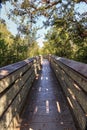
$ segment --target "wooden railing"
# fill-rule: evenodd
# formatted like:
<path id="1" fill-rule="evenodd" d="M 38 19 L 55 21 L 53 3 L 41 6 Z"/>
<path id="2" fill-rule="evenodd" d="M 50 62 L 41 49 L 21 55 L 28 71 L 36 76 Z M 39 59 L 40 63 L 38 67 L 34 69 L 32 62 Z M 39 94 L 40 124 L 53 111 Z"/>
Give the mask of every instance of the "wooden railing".
<path id="1" fill-rule="evenodd" d="M 65 94 L 67 100 L 75 118 L 76 123 L 78 123 L 79 129 L 83 130 L 87 130 L 87 64 L 85 64 L 64 58 L 53 56 L 49 56 L 49 59 L 51 63 L 51 65 L 58 79 Z"/>
<path id="2" fill-rule="evenodd" d="M 0 68 L 0 130 L 13 130 L 15 125 L 15 123 L 17 123 L 19 119 L 19 113 L 20 113 L 22 109 L 28 93 L 29 93 L 30 88 L 37 74 L 38 69 L 40 69 L 40 60 L 37 56 L 37 58 L 27 59 L 23 61 L 13 64 Z"/>
<path id="3" fill-rule="evenodd" d="M 34 80 L 37 75 L 37 71 L 41 69 L 40 66 L 40 58 L 38 57 L 30 59 L 29 59 L 10 65 L 0 68 L 0 130 L 14 130 L 14 128 L 18 122 L 19 120 L 19 115 L 24 105 L 24 103 L 31 87 Z M 87 130 L 87 64 L 85 64 L 78 62 L 74 61 L 59 57 L 53 56 L 50 55 L 49 58 L 51 65 L 60 83 L 65 95 L 71 110 L 72 111 L 75 118 L 75 121 L 78 123 L 79 129 L 83 130 Z M 48 58 L 47 56 L 44 58 Z"/>

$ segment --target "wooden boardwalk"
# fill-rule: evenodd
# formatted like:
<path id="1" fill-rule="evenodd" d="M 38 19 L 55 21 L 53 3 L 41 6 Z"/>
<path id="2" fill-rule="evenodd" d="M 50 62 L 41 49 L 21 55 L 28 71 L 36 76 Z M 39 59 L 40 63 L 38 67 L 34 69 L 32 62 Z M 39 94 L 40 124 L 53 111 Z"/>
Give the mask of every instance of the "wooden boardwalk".
<path id="1" fill-rule="evenodd" d="M 21 119 L 20 125 L 16 127 L 20 130 L 76 130 L 76 128 L 71 114 L 64 96 L 63 95 L 62 91 L 58 82 L 55 76 L 55 75 L 50 67 L 49 62 L 46 60 L 44 60 L 42 71 L 40 73 L 38 77 L 35 81 L 31 90 L 28 96 L 26 103 L 26 105 L 20 117 Z"/>

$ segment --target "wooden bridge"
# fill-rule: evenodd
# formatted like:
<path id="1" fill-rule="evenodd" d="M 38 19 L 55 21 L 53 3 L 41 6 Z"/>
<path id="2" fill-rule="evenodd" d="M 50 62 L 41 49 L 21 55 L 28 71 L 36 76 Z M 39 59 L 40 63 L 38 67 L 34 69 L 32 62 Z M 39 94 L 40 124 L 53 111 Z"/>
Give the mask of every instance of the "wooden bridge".
<path id="1" fill-rule="evenodd" d="M 43 61 L 42 69 L 40 66 L 40 61 L 39 57 L 37 57 L 29 59 L 10 65 L 0 68 L 0 130 L 87 130 L 87 64 L 85 64 L 74 61 L 59 57 L 53 56 L 47 56 Z"/>

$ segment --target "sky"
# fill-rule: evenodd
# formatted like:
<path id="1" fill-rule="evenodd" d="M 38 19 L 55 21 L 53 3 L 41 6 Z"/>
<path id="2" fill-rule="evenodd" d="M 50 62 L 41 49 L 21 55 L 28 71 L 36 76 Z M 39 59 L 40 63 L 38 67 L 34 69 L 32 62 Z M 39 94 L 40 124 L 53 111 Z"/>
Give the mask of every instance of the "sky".
<path id="1" fill-rule="evenodd" d="M 9 10 L 9 8 L 13 8 L 12 7 L 9 2 L 6 2 L 6 5 L 2 5 L 2 8 L 0 8 L 0 17 L 6 20 L 7 25 L 9 32 L 10 30 L 12 34 L 15 35 L 17 34 L 17 28 L 16 24 L 14 24 L 10 18 L 9 21 L 6 14 Z M 44 38 L 44 34 L 46 34 L 48 29 L 50 28 L 47 29 L 44 28 L 40 29 L 37 33 L 37 38 L 39 35 L 39 39 L 38 37 L 37 41 L 40 47 L 44 46 L 43 45 Z M 83 2 L 79 3 L 81 4 L 76 4 L 75 9 L 76 10 L 81 13 L 86 12 L 87 12 L 87 4 L 86 4 Z M 38 27 L 42 26 L 42 21 L 44 20 L 43 16 L 42 18 L 40 18 L 35 26 L 39 26 Z"/>
<path id="2" fill-rule="evenodd" d="M 10 3 L 8 2 L 6 2 L 6 5 L 2 5 L 2 7 L 0 13 L 0 17 L 6 20 L 7 27 L 10 32 L 14 35 L 18 34 L 17 33 L 17 25 L 13 22 L 12 21 L 10 18 L 9 20 L 6 14 L 8 11 L 9 13 L 9 8 L 11 8 L 12 7 Z M 43 28 L 41 29 L 37 32 L 37 37 L 38 37 L 37 41 L 39 46 L 42 47 L 43 46 L 44 36 L 45 32 L 46 33 L 48 29 Z M 44 20 L 43 16 L 42 18 L 40 18 L 35 26 L 40 27 L 42 26 L 42 21 Z"/>

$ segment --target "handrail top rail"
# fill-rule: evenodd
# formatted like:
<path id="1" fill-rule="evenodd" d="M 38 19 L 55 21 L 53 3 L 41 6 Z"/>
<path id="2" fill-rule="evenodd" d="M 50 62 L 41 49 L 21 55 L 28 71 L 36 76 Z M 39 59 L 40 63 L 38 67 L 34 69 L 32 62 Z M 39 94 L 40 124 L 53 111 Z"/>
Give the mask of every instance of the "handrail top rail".
<path id="1" fill-rule="evenodd" d="M 55 60 L 60 62 L 70 68 L 83 76 L 87 78 L 87 64 L 80 62 L 72 60 L 69 59 L 56 56 L 52 56 L 54 59 L 55 57 Z"/>
<path id="2" fill-rule="evenodd" d="M 35 57 L 27 59 L 25 59 L 25 60 L 14 63 L 0 68 L 0 80 L 4 78 L 17 70 L 21 68 L 34 61 Z"/>

